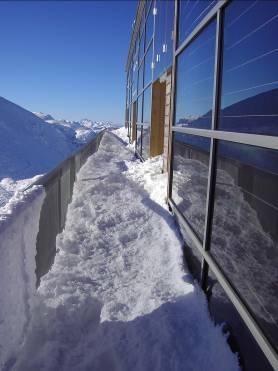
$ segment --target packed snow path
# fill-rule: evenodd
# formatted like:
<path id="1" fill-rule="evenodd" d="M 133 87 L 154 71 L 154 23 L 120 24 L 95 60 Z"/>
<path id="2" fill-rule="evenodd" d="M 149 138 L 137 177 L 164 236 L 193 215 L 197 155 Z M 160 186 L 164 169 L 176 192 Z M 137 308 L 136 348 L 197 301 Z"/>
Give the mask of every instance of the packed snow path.
<path id="1" fill-rule="evenodd" d="M 204 296 L 192 282 L 191 276 L 184 270 L 181 249 L 182 243 L 168 210 L 152 200 L 140 181 L 136 181 L 136 166 L 142 166 L 120 139 L 106 132 L 97 153 L 90 157 L 79 173 L 74 189 L 73 200 L 69 207 L 65 229 L 57 238 L 57 254 L 51 271 L 43 278 L 36 298 L 37 302 L 24 346 L 14 361 L 12 368 L 20 371 L 54 370 L 145 371 L 162 370 L 226 371 L 239 369 L 237 356 L 230 351 L 220 327 L 216 327 L 209 317 Z"/>

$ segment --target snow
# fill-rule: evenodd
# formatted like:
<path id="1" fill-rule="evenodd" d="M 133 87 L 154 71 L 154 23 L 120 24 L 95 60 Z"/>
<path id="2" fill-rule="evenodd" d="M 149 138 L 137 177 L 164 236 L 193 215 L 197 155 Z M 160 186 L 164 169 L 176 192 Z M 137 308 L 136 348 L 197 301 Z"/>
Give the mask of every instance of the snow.
<path id="1" fill-rule="evenodd" d="M 0 367 L 1 371 L 6 360 L 12 361 L 15 355 L 14 351 L 19 348 L 22 342 L 31 317 L 34 295 L 36 287 L 35 266 L 36 240 L 39 224 L 39 218 L 41 206 L 44 196 L 44 190 L 40 187 L 36 186 L 25 192 L 17 192 L 13 195 L 5 206 L 0 214 L 0 257 L 0 335 Z"/>
<path id="2" fill-rule="evenodd" d="M 38 176 L 48 172 L 58 165 L 62 161 L 87 142 L 95 137 L 97 133 L 107 127 L 111 127 L 111 123 L 100 122 L 96 122 L 86 119 L 76 122 L 65 120 L 56 120 L 50 115 L 39 112 L 33 113 L 9 101 L 4 98 L 0 97 L 0 128 L 1 132 L 0 141 L 0 210 L 16 192 L 25 188 L 36 180 Z"/>
<path id="3" fill-rule="evenodd" d="M 201 370 L 226 371 L 239 370 L 237 356 L 231 352 L 221 328 L 213 323 L 210 318 L 205 297 L 183 265 L 182 241 L 173 219 L 165 206 L 166 180 L 160 169 L 161 159 L 157 158 L 142 164 L 135 159 L 128 145 L 111 132 L 104 134 L 99 150 L 89 158 L 78 174 L 74 189 L 72 202 L 69 206 L 65 229 L 57 238 L 57 254 L 51 271 L 43 277 L 36 295 L 36 301 L 23 345 L 17 352 L 12 369 L 21 371 L 44 370 L 117 370 L 121 371 L 140 370 Z M 124 129 L 119 129 L 113 133 L 121 135 Z"/>

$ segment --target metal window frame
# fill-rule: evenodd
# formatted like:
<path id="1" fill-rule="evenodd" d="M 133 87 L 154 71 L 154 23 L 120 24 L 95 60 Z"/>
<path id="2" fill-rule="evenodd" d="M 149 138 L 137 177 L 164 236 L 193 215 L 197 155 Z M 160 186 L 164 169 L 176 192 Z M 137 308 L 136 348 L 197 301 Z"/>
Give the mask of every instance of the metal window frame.
<path id="1" fill-rule="evenodd" d="M 254 318 L 251 314 L 248 309 L 242 301 L 240 297 L 231 285 L 228 280 L 225 276 L 220 269 L 218 265 L 215 261 L 211 256 L 209 252 L 204 250 L 202 245 L 196 235 L 191 228 L 184 217 L 171 199 L 169 203 L 174 214 L 177 215 L 179 222 L 180 223 L 195 245 L 196 248 L 206 261 L 210 269 L 212 270 L 220 284 L 231 301 L 237 310 L 239 314 L 257 342 L 259 346 L 262 350 L 274 369 L 277 370 L 278 364 L 278 359 L 277 354 L 272 346 L 261 330 Z"/>
<path id="2" fill-rule="evenodd" d="M 167 197 L 169 206 L 173 213 L 177 216 L 180 223 L 190 238 L 202 257 L 201 280 L 201 285 L 204 290 L 207 285 L 208 270 L 211 269 L 214 274 L 227 295 L 235 307 L 239 314 L 273 368 L 278 371 L 278 354 L 269 341 L 254 317 L 239 295 L 230 283 L 214 259 L 209 252 L 211 233 L 212 216 L 214 204 L 214 188 L 216 173 L 216 144 L 218 140 L 223 140 L 231 142 L 256 146 L 269 149 L 278 150 L 278 137 L 256 134 L 232 132 L 216 130 L 218 117 L 221 93 L 222 64 L 223 50 L 223 13 L 224 7 L 232 0 L 219 0 L 216 4 L 181 44 L 179 47 L 177 44 L 178 40 L 179 10 L 179 4 L 180 0 L 175 0 L 175 6 L 173 54 L 172 84 L 171 103 L 170 135 L 169 142 L 170 145 L 169 152 L 170 161 L 168 171 L 168 182 Z M 212 123 L 211 129 L 200 129 L 174 126 L 176 102 L 177 58 L 182 52 L 203 30 L 215 17 L 216 19 L 216 41 L 213 94 Z M 175 132 L 183 133 L 211 138 L 208 180 L 205 219 L 205 226 L 203 242 L 201 242 L 183 214 L 179 210 L 172 199 L 173 163 L 173 144 Z"/>

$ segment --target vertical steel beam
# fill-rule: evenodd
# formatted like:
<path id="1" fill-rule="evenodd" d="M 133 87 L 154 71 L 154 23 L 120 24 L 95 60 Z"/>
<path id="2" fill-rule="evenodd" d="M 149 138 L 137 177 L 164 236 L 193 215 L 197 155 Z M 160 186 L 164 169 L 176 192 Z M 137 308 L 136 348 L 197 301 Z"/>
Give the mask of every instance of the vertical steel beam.
<path id="1" fill-rule="evenodd" d="M 176 57 L 175 53 L 177 48 L 178 33 L 179 13 L 179 1 L 175 0 L 174 30 L 173 51 L 173 61 L 171 87 L 171 96 L 170 111 L 171 109 L 170 116 L 169 128 L 168 157 L 168 173 L 167 196 L 167 202 L 171 198 L 172 190 L 172 182 L 173 160 L 173 135 L 172 128 L 174 124 L 175 116 L 175 112 L 176 90 Z"/>
<path id="2" fill-rule="evenodd" d="M 214 78 L 213 99 L 212 122 L 212 130 L 216 130 L 219 112 L 220 102 L 220 97 L 222 66 L 223 22 L 223 8 L 219 8 L 217 12 L 216 40 L 215 53 Z M 206 205 L 206 209 L 205 226 L 203 244 L 203 249 L 207 251 L 210 247 L 212 223 L 214 199 L 216 168 L 216 139 L 211 138 L 210 149 L 210 154 L 208 178 L 208 183 Z M 201 278 L 201 286 L 204 291 L 206 291 L 208 274 L 208 263 L 203 259 Z"/>

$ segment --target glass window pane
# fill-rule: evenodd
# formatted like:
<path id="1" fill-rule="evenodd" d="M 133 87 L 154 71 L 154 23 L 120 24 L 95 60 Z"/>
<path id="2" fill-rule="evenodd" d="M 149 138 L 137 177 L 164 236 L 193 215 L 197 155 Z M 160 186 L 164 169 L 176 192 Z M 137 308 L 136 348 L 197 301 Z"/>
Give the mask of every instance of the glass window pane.
<path id="1" fill-rule="evenodd" d="M 173 50 L 173 42 L 174 22 L 175 4 L 173 0 L 168 0 L 163 2 L 165 2 L 166 11 L 165 9 L 164 27 L 165 29 L 165 34 L 163 40 L 162 50 L 163 60 L 163 66 L 165 71 L 171 64 L 172 66 Z"/>
<path id="2" fill-rule="evenodd" d="M 208 170 L 210 147 L 210 139 L 202 137 L 174 132 L 173 151 L 173 167 L 172 190 L 172 199 L 175 203 L 180 211 L 185 217 L 196 233 L 201 240 L 203 239 L 205 218 L 206 200 L 208 180 Z"/>
<path id="3" fill-rule="evenodd" d="M 172 64 L 173 48 L 173 43 L 172 34 L 174 26 L 174 1 L 170 0 L 161 0 L 156 2 L 157 12 L 155 23 L 155 39 L 154 66 L 155 64 L 154 73 L 154 79 L 156 79 Z"/>
<path id="4" fill-rule="evenodd" d="M 145 160 L 146 159 L 149 157 L 149 153 L 150 137 L 150 126 L 144 126 L 142 129 L 142 156 Z"/>
<path id="5" fill-rule="evenodd" d="M 153 35 L 154 27 L 154 19 L 153 10 L 153 6 L 152 6 L 148 14 L 148 16 L 146 22 L 146 29 L 145 48 L 147 48 L 150 42 Z"/>
<path id="6" fill-rule="evenodd" d="M 214 212 L 212 231 L 211 253 L 234 287 L 241 296 L 277 350 L 278 348 L 278 248 L 278 151 L 240 144 L 220 141 L 217 148 L 217 165 Z"/>
<path id="7" fill-rule="evenodd" d="M 217 2 L 217 0 L 183 0 L 179 2 L 179 22 L 178 43 L 179 45 L 185 40 L 198 24 L 213 7 Z"/>
<path id="8" fill-rule="evenodd" d="M 141 155 L 141 139 L 142 129 L 142 125 L 137 125 L 136 138 L 136 148 L 137 152 Z"/>
<path id="9" fill-rule="evenodd" d="M 141 123 L 142 121 L 142 96 L 141 94 L 138 98 L 137 105 L 138 109 L 137 110 L 137 123 Z"/>
<path id="10" fill-rule="evenodd" d="M 140 93 L 142 91 L 143 87 L 143 72 L 144 62 L 143 62 L 140 67 L 139 69 L 138 84 L 138 93 Z"/>
<path id="11" fill-rule="evenodd" d="M 273 371 L 273 369 L 252 335 L 223 289 L 217 280 L 217 279 L 213 273 L 209 268 L 208 281 L 208 286 L 207 290 L 208 296 L 209 310 L 214 320 L 217 324 L 222 325 L 223 330 L 228 336 L 227 340 L 233 352 L 238 353 L 243 364 L 241 369 L 256 371 Z"/>
<path id="12" fill-rule="evenodd" d="M 143 112 L 143 118 L 144 126 L 142 130 L 142 157 L 146 160 L 149 156 L 149 151 L 150 133 L 151 113 L 151 91 L 152 93 L 151 86 L 144 91 L 144 96 L 143 105 L 144 103 Z"/>
<path id="13" fill-rule="evenodd" d="M 145 69 L 144 82 L 144 86 L 147 86 L 152 80 L 152 75 L 153 67 L 152 69 L 153 55 L 153 51 L 152 44 L 151 44 L 146 55 L 145 60 Z"/>
<path id="14" fill-rule="evenodd" d="M 144 102 L 143 117 L 143 121 L 146 125 L 147 123 L 150 124 L 151 122 L 151 86 L 144 91 Z"/>
<path id="15" fill-rule="evenodd" d="M 223 130 L 273 135 L 278 135 L 278 40 L 278 1 L 234 1 L 225 8 L 224 29 L 224 44 L 222 90 L 219 129 Z"/>
<path id="16" fill-rule="evenodd" d="M 201 281 L 201 277 L 202 261 L 203 259 L 201 254 L 188 235 L 188 234 L 183 228 L 181 223 L 180 226 L 180 230 L 183 237 L 184 242 L 185 240 L 184 254 L 186 261 L 186 263 L 188 267 L 190 272 L 197 281 L 199 282 Z"/>
<path id="17" fill-rule="evenodd" d="M 137 93 L 137 79 L 138 73 L 137 62 L 135 59 L 135 62 L 133 66 L 133 75 L 132 92 L 132 96 L 134 97 Z"/>
<path id="18" fill-rule="evenodd" d="M 205 30 L 178 56 L 177 63 L 176 96 L 176 114 L 175 125 L 179 126 L 199 128 L 211 128 L 213 97 L 214 74 L 215 52 L 216 24 L 215 20 L 205 28 Z"/>
<path id="19" fill-rule="evenodd" d="M 138 63 L 140 63 L 144 55 L 144 36 L 142 36 L 139 43 L 139 58 L 140 62 Z"/>

